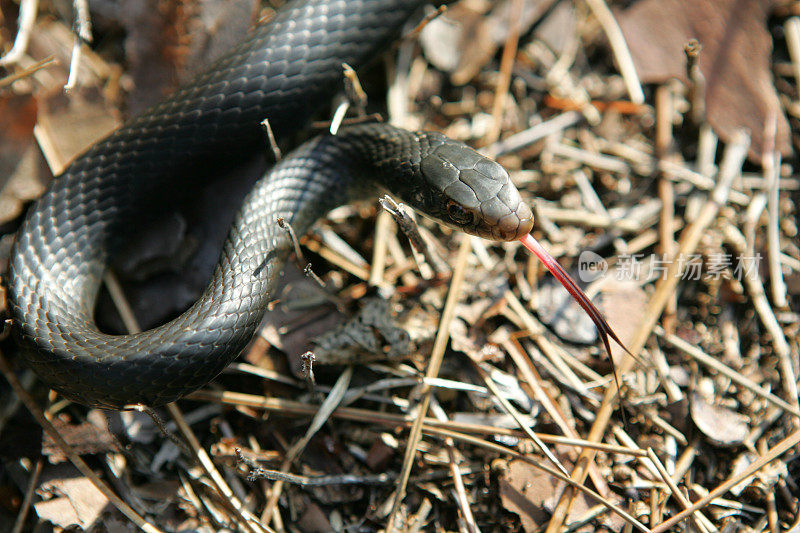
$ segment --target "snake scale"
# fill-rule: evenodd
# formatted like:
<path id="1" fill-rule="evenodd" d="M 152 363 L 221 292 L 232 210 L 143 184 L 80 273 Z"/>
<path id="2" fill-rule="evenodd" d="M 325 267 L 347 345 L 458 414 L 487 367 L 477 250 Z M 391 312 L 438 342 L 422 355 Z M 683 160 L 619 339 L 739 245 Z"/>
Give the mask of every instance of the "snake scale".
<path id="1" fill-rule="evenodd" d="M 103 273 L 124 242 L 135 232 L 141 217 L 178 188 L 193 186 L 193 171 L 212 161 L 236 161 L 267 146 L 260 122 L 267 119 L 279 140 L 301 128 L 341 87 L 343 62 L 359 69 L 388 46 L 424 0 L 295 0 L 286 4 L 272 20 L 253 29 L 242 42 L 192 82 L 130 121 L 75 160 L 28 211 L 12 251 L 9 269 L 9 303 L 16 330 L 25 345 L 28 363 L 46 383 L 67 397 L 87 405 L 116 408 L 138 403 L 155 406 L 170 402 L 206 384 L 246 347 L 261 319 L 292 243 L 276 223 L 278 216 L 289 222 L 297 233 L 303 233 L 329 209 L 385 187 L 418 210 L 446 224 L 486 238 L 517 240 L 532 228 L 532 215 L 503 168 L 463 145 L 436 133 L 409 132 L 379 123 L 347 127 L 334 136 L 318 136 L 295 150 L 257 183 L 237 215 L 209 285 L 197 302 L 175 319 L 151 330 L 128 335 L 111 335 L 99 331 L 92 316 Z"/>

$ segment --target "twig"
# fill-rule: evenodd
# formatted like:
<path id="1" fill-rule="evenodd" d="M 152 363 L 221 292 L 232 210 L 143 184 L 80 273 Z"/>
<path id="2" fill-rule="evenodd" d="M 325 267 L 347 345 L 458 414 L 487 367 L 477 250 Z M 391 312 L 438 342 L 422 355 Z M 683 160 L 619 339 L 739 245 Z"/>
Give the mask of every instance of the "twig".
<path id="1" fill-rule="evenodd" d="M 21 533 L 24 527 L 27 516 L 30 509 L 35 491 L 38 485 L 40 475 L 42 471 L 44 460 L 41 456 L 34 463 L 33 467 L 30 472 L 30 477 L 23 501 L 21 505 L 13 528 L 10 533 Z"/>
<path id="2" fill-rule="evenodd" d="M 791 358 L 791 349 L 770 305 L 760 279 L 757 274 L 756 265 L 751 265 L 753 272 L 747 272 L 744 266 L 741 277 L 750 295 L 752 303 L 764 326 L 771 336 L 773 347 L 779 360 L 782 380 L 785 395 L 791 399 L 795 408 L 800 407 L 800 399 L 798 395 L 797 377 L 796 377 Z M 753 261 L 755 257 L 747 257 L 746 240 L 736 227 L 727 222 L 723 226 L 723 233 L 726 240 L 736 250 L 740 257 L 740 261 Z M 800 421 L 795 420 L 795 427 L 800 427 Z"/>
<path id="3" fill-rule="evenodd" d="M 236 496 L 219 472 L 208 454 L 202 446 L 175 402 L 165 405 L 177 425 L 179 430 L 186 440 L 191 451 L 191 455 L 201 467 L 210 480 L 215 490 L 220 496 L 222 501 L 230 508 L 240 525 L 250 532 L 269 531 L 267 527 L 259 522 L 258 518 L 251 514 Z"/>
<path id="4" fill-rule="evenodd" d="M 126 405 L 125 410 L 133 410 L 145 414 L 150 417 L 164 436 L 175 445 L 184 453 L 191 458 L 192 451 L 185 442 L 180 439 L 174 432 L 170 431 L 163 419 L 158 414 L 153 408 L 142 404 Z"/>
<path id="5" fill-rule="evenodd" d="M 58 447 L 70 461 L 118 510 L 146 533 L 154 533 L 162 531 L 155 526 L 148 522 L 126 503 L 108 486 L 100 478 L 83 460 L 75 451 L 54 426 L 28 392 L 24 389 L 14 373 L 9 366 L 4 356 L 0 352 L 0 372 L 4 375 L 16 394 L 46 433 L 51 437 Z"/>
<path id="6" fill-rule="evenodd" d="M 630 171 L 630 166 L 619 158 L 592 152 L 568 145 L 564 143 L 554 143 L 548 146 L 548 150 L 555 155 L 584 164 L 595 169 L 624 174 Z"/>
<path id="7" fill-rule="evenodd" d="M 643 104 L 645 99 L 630 52 L 621 30 L 604 0 L 586 0 L 586 2 L 602 27 L 605 33 L 615 57 L 631 101 L 636 104 Z"/>
<path id="8" fill-rule="evenodd" d="M 316 360 L 315 354 L 311 351 L 307 351 L 300 356 L 302 362 L 302 366 L 301 371 L 306 380 L 313 390 L 316 386 L 315 373 L 314 375 L 313 365 Z"/>
<path id="9" fill-rule="evenodd" d="M 550 475 L 566 483 L 575 490 L 583 493 L 599 502 L 607 508 L 617 514 L 638 530 L 649 533 L 648 529 L 631 515 L 620 508 L 598 493 L 578 483 L 554 469 L 543 464 L 539 461 L 526 455 L 504 446 L 466 435 L 462 435 L 448 430 L 433 431 L 426 428 L 425 432 L 441 438 L 451 437 L 462 442 L 468 443 L 494 452 L 512 456 L 516 459 L 524 462 L 539 470 L 546 472 Z"/>
<path id="10" fill-rule="evenodd" d="M 311 264 L 307 263 L 303 269 L 304 275 L 310 278 L 315 282 L 321 287 L 326 287 L 326 285 L 322 278 L 319 277 L 314 271 Z"/>
<path id="11" fill-rule="evenodd" d="M 484 151 L 488 156 L 493 158 L 518 151 L 525 148 L 538 141 L 579 123 L 583 120 L 583 115 L 576 111 L 567 111 L 548 120 L 535 125 L 525 130 L 493 143 L 485 148 Z"/>
<path id="12" fill-rule="evenodd" d="M 697 510 L 702 508 L 729 490 L 743 480 L 748 478 L 779 457 L 800 443 L 800 430 L 798 430 L 779 443 L 742 471 L 737 473 L 711 491 L 704 497 L 693 504 L 670 519 L 653 528 L 650 533 L 664 533 L 676 525 L 690 516 Z"/>
<path id="13" fill-rule="evenodd" d="M 343 475 L 315 476 L 301 476 L 273 470 L 267 470 L 260 466 L 254 461 L 246 457 L 240 448 L 236 448 L 235 452 L 238 461 L 246 466 L 250 471 L 248 475 L 248 481 L 254 481 L 262 479 L 277 481 L 304 486 L 310 486 L 314 487 L 336 485 L 382 485 L 394 482 L 394 478 L 385 473 L 371 476 Z"/>
<path id="14" fill-rule="evenodd" d="M 755 248 L 756 233 L 762 213 L 767 205 L 768 200 L 766 195 L 762 193 L 758 193 L 753 195 L 752 199 L 745 212 L 743 218 L 743 232 L 745 240 L 745 249 L 744 254 L 749 258 L 754 258 L 756 253 Z"/>
<path id="15" fill-rule="evenodd" d="M 334 265 L 338 268 L 364 281 L 368 280 L 370 273 L 368 267 L 355 263 L 348 258 L 327 246 L 323 246 L 320 242 L 314 239 L 305 239 L 304 242 L 305 247 L 317 254 Z"/>
<path id="16" fill-rule="evenodd" d="M 797 96 L 800 102 L 800 17 L 795 16 L 787 19 L 784 25 L 785 36 L 788 50 L 790 55 L 794 72 Z"/>
<path id="17" fill-rule="evenodd" d="M 703 176 L 707 178 L 711 178 L 715 172 L 715 159 L 717 150 L 718 138 L 711 126 L 704 122 L 700 127 L 698 135 L 696 169 Z M 730 201 L 737 202 L 732 193 Z M 746 203 L 747 197 L 743 201 L 737 203 Z M 705 188 L 710 189 L 714 186 L 710 187 Z"/>
<path id="18" fill-rule="evenodd" d="M 685 341 L 679 337 L 667 333 L 661 328 L 657 326 L 654 329 L 654 333 L 663 338 L 666 342 L 690 356 L 702 364 L 715 370 L 729 379 L 745 388 L 754 394 L 773 404 L 777 407 L 790 413 L 799 418 L 800 418 L 800 409 L 792 405 L 746 378 L 741 373 L 734 370 L 712 357 L 706 354 L 696 346 Z"/>
<path id="19" fill-rule="evenodd" d="M 684 45 L 684 51 L 687 59 L 686 74 L 689 82 L 688 99 L 691 107 L 690 117 L 694 126 L 699 127 L 706 122 L 705 103 L 705 79 L 699 66 L 699 57 L 702 50 L 701 44 L 695 39 L 691 39 Z"/>
<path id="20" fill-rule="evenodd" d="M 429 378 L 437 377 L 442 362 L 445 349 L 449 339 L 450 325 L 455 315 L 456 305 L 460 297 L 469 255 L 471 251 L 471 237 L 462 233 L 460 246 L 453 275 L 434 343 L 425 376 Z M 395 523 L 398 517 L 400 506 L 405 496 L 406 489 L 413 462 L 422 433 L 422 426 L 430 404 L 431 390 L 429 386 L 423 385 L 423 393 L 417 409 L 417 415 L 409 435 L 399 481 L 386 529 L 387 533 L 395 533 Z"/>
<path id="21" fill-rule="evenodd" d="M 335 108 L 329 127 L 329 131 L 331 135 L 337 135 L 340 128 L 351 105 L 351 102 L 346 98 L 340 98 L 340 102 Z"/>
<path id="22" fill-rule="evenodd" d="M 76 28 L 67 82 L 64 86 L 65 93 L 71 91 L 77 83 L 80 63 L 82 56 L 82 45 L 85 43 L 91 43 L 93 38 L 87 0 L 73 0 L 73 4 L 75 11 L 75 22 Z"/>
<path id="23" fill-rule="evenodd" d="M 21 0 L 18 21 L 18 31 L 12 49 L 0 59 L 0 66 L 6 66 L 19 61 L 26 52 L 35 22 L 38 9 L 38 0 Z"/>
<path id="24" fill-rule="evenodd" d="M 277 143 L 273 130 L 269 121 L 266 117 L 261 123 L 262 127 L 264 131 L 267 136 L 268 143 L 273 154 L 274 162 L 279 162 L 282 158 L 282 154 L 280 148 Z"/>
<path id="25" fill-rule="evenodd" d="M 447 436 L 444 441 L 447 450 L 451 475 L 454 484 L 457 504 L 467 527 L 469 533 L 480 533 L 469 504 L 469 500 L 464 485 L 460 469 L 458 467 L 457 455 L 457 450 L 453 439 Z M 445 411 L 439 404 L 435 397 L 431 398 L 431 411 L 438 420 L 443 421 L 447 421 L 448 419 Z"/>
<path id="26" fill-rule="evenodd" d="M 780 188 L 780 176 L 781 158 L 780 154 L 775 148 L 775 141 L 777 133 L 777 116 L 774 112 L 769 115 L 765 129 L 768 148 L 764 150 L 762 157 L 762 165 L 764 177 L 768 190 L 767 204 L 768 218 L 767 230 L 768 248 L 768 259 L 772 299 L 777 308 L 786 308 L 788 304 L 787 297 L 788 290 L 784 280 L 780 262 L 781 247 L 779 230 L 780 216 L 780 206 L 779 202 Z"/>
<path id="27" fill-rule="evenodd" d="M 4 88 L 21 79 L 28 77 L 47 66 L 53 64 L 58 64 L 53 55 L 35 63 L 30 66 L 15 73 L 0 79 L 0 89 Z"/>
<path id="28" fill-rule="evenodd" d="M 348 111 L 351 107 L 355 108 L 359 120 L 363 120 L 366 116 L 367 96 L 363 89 L 356 72 L 349 64 L 343 62 L 342 66 L 343 72 L 343 83 L 345 91 L 345 95 L 341 102 L 335 109 L 329 128 L 331 135 L 337 134 L 343 122 Z"/>
<path id="29" fill-rule="evenodd" d="M 554 464 L 564 475 L 569 475 L 566 469 L 545 443 L 540 440 L 525 422 L 521 415 L 501 393 L 494 382 L 478 361 L 472 360 L 473 366 L 481 377 L 486 385 L 503 408 L 517 423 L 519 427 L 523 430 L 550 462 Z"/>
<path id="30" fill-rule="evenodd" d="M 129 333 L 137 333 L 142 331 L 142 330 L 133 310 L 124 294 L 122 287 L 114 271 L 108 269 L 103 275 L 103 281 L 119 315 L 122 320 L 123 324 Z"/>
<path id="31" fill-rule="evenodd" d="M 287 473 L 293 463 L 306 447 L 314 435 L 319 431 L 341 402 L 348 387 L 353 374 L 353 367 L 348 365 L 339 377 L 334 387 L 317 410 L 303 437 L 288 450 L 280 468 L 281 472 Z M 270 518 L 274 515 L 277 504 L 283 489 L 284 482 L 279 480 L 273 484 L 270 495 L 262 515 L 266 524 L 270 524 Z"/>
<path id="32" fill-rule="evenodd" d="M 210 401 L 227 405 L 259 409 L 285 416 L 312 416 L 319 411 L 319 406 L 278 398 L 261 396 L 228 391 L 223 392 L 207 390 L 200 390 L 189 394 L 184 399 L 196 401 Z M 381 424 L 391 427 L 409 427 L 417 421 L 405 415 L 347 407 L 339 407 L 330 415 L 340 419 Z M 518 430 L 463 422 L 442 422 L 426 416 L 423 421 L 426 430 L 435 431 L 442 429 L 485 435 L 496 435 L 526 439 L 525 434 Z M 581 448 L 586 447 L 605 452 L 636 456 L 644 456 L 644 452 L 626 447 L 607 444 L 600 442 L 591 442 L 580 439 L 537 433 L 538 438 L 547 443 L 573 446 Z"/>
<path id="33" fill-rule="evenodd" d="M 658 183 L 658 193 L 661 200 L 661 210 L 658 229 L 659 235 L 659 243 L 657 251 L 665 261 L 672 260 L 675 249 L 675 243 L 672 229 L 674 225 L 674 185 L 661 171 Z M 656 155 L 659 162 L 669 159 L 673 141 L 672 128 L 673 100 L 670 88 L 666 85 L 660 85 L 656 91 L 656 134 L 655 141 Z M 665 308 L 665 329 L 673 331 L 677 308 L 677 294 L 667 304 Z"/>
<path id="34" fill-rule="evenodd" d="M 655 453 L 652 448 L 648 448 L 647 453 L 650 460 L 655 467 L 660 477 L 668 487 L 673 495 L 683 508 L 687 508 L 691 505 L 691 501 L 685 496 L 669 474 Z M 698 510 L 691 516 L 697 528 L 701 531 L 708 533 L 717 530 L 706 517 Z"/>
<path id="35" fill-rule="evenodd" d="M 366 109 L 368 98 L 364 90 L 355 70 L 349 65 L 345 63 L 342 65 L 343 69 L 345 93 L 352 107 L 355 107 L 358 116 L 362 118 L 366 115 Z"/>
<path id="36" fill-rule="evenodd" d="M 676 257 L 685 257 L 694 253 L 704 233 L 716 217 L 722 205 L 726 203 L 734 178 L 739 174 L 749 146 L 749 137 L 741 131 L 735 135 L 732 143 L 727 146 L 719 172 L 717 185 L 702 208 L 697 218 L 682 232 Z M 666 274 L 658 282 L 653 295 L 644 313 L 644 317 L 632 340 L 629 344 L 631 353 L 636 354 L 640 353 L 679 282 L 685 266 L 685 261 L 676 260 L 669 264 Z M 617 394 L 616 387 L 608 387 L 588 436 L 588 440 L 600 441 L 610 420 Z M 568 512 L 575 492 L 567 489 L 562 495 L 547 529 L 547 533 L 554 533 L 560 530 Z M 589 466 L 593 464 L 595 452 L 587 449 L 582 452 L 571 477 L 580 483 L 584 480 Z M 633 357 L 624 357 L 619 365 L 621 374 L 626 373 L 632 366 L 634 361 Z"/>
<path id="37" fill-rule="evenodd" d="M 532 389 L 536 398 L 568 438 L 577 440 L 578 434 L 574 427 L 568 423 L 566 418 L 559 408 L 556 402 L 549 396 L 541 385 L 541 378 L 533 365 L 518 342 L 514 339 L 509 339 L 502 344 L 524 379 Z M 609 490 L 596 465 L 592 465 L 589 474 L 599 491 L 604 494 Z"/>
<path id="38" fill-rule="evenodd" d="M 512 0 L 509 16 L 510 17 L 508 34 L 501 57 L 500 72 L 495 89 L 494 99 L 492 109 L 492 123 L 482 144 L 491 144 L 498 140 L 501 132 L 503 115 L 510 85 L 512 71 L 519 42 L 521 21 L 523 12 L 524 0 Z"/>
<path id="39" fill-rule="evenodd" d="M 409 240 L 413 247 L 423 255 L 426 261 L 434 270 L 438 274 L 444 274 L 450 271 L 448 267 L 430 248 L 420 233 L 416 222 L 405 212 L 403 204 L 397 204 L 390 196 L 386 195 L 379 200 L 381 207 L 391 215 L 401 230 Z"/>
<path id="40" fill-rule="evenodd" d="M 394 214 L 385 207 L 386 200 L 381 198 L 380 202 L 384 209 L 379 212 L 377 218 L 375 226 L 373 251 L 372 260 L 370 268 L 370 276 L 368 281 L 371 286 L 377 287 L 384 284 L 384 274 L 386 265 L 388 242 L 388 235 L 391 230 L 391 221 Z M 416 235 L 419 235 L 417 231 Z"/>
<path id="41" fill-rule="evenodd" d="M 276 220 L 277 225 L 282 229 L 287 232 L 289 236 L 295 252 L 297 263 L 302 264 L 307 263 L 303 254 L 300 246 L 299 241 L 296 235 L 291 224 L 281 217 L 278 217 Z"/>
<path id="42" fill-rule="evenodd" d="M 443 4 L 439 6 L 436 10 L 431 12 L 427 14 L 419 24 L 412 30 L 403 37 L 403 41 L 408 41 L 416 39 L 419 34 L 429 23 L 443 14 L 447 11 L 447 6 Z"/>

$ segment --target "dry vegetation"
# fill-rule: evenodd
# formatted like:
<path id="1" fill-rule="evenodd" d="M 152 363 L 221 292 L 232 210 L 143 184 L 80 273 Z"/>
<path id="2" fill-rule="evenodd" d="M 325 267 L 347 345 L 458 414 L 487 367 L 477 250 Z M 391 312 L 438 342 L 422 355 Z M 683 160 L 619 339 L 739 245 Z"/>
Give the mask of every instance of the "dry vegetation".
<path id="1" fill-rule="evenodd" d="M 752 0 L 644 1 L 607 6 L 602 0 L 463 0 L 388 52 L 382 62 L 361 75 L 368 109 L 401 126 L 440 130 L 499 159 L 536 209 L 536 236 L 585 287 L 635 357 L 613 349 L 620 387 L 590 321 L 517 242 L 500 245 L 451 232 L 425 220 L 396 222 L 373 204 L 341 208 L 301 242 L 303 258 L 287 268 L 287 283 L 248 352 L 204 390 L 155 413 L 90 411 L 48 392 L 26 368 L 12 339 L 2 344 L 0 404 L 0 531 L 59 531 L 73 524 L 94 531 L 160 530 L 323 531 L 679 531 L 797 531 L 800 526 L 798 365 L 800 314 L 800 243 L 798 239 L 798 120 L 800 116 L 800 10 L 796 4 Z M 189 75 L 238 35 L 251 12 L 269 16 L 270 2 L 130 0 L 124 9 L 109 0 L 89 2 L 93 28 L 75 23 L 91 46 L 74 47 L 70 2 L 43 0 L 31 21 L 30 42 L 0 70 L 0 253 L 4 262 L 24 208 L 76 152 Z M 97 315 L 112 331 L 151 325 L 183 308 L 205 283 L 192 258 L 225 234 L 214 223 L 237 203 L 214 200 L 237 186 L 215 185 L 194 208 L 179 207 L 148 233 L 111 277 Z M 0 0 L 4 52 L 18 33 L 18 2 Z M 413 250 L 405 233 L 416 231 L 424 246 Z M 308 261 L 318 279 L 300 273 Z"/>

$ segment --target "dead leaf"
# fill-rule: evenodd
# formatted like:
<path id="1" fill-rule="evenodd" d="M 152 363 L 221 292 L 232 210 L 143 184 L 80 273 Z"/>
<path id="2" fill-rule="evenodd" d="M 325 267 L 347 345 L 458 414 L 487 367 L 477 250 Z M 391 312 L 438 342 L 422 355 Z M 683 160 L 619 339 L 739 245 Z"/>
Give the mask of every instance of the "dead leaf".
<path id="1" fill-rule="evenodd" d="M 748 436 L 750 429 L 749 418 L 732 410 L 717 405 L 713 405 L 707 401 L 699 394 L 692 394 L 690 409 L 692 420 L 705 437 L 718 446 L 731 447 L 741 445 Z"/>
<path id="2" fill-rule="evenodd" d="M 88 421 L 77 424 L 70 424 L 58 419 L 53 419 L 53 424 L 72 449 L 80 455 L 104 453 L 118 450 L 114 438 L 109 431 L 101 411 L 95 409 L 93 418 L 97 419 L 96 423 Z M 49 434 L 44 433 L 42 448 L 42 454 L 48 457 L 50 463 L 60 463 L 66 461 L 67 459 L 60 447 L 50 438 Z"/>
<path id="3" fill-rule="evenodd" d="M 129 102 L 130 110 L 135 113 L 162 99 L 179 85 L 189 80 L 234 44 L 239 42 L 252 23 L 258 3 L 253 0 L 207 0 L 200 2 L 177 2 L 165 0 L 127 0 L 113 9 L 115 16 L 127 32 L 125 47 L 130 69 L 136 88 Z"/>
<path id="4" fill-rule="evenodd" d="M 699 57 L 699 67 L 705 79 L 705 102 L 708 121 L 723 140 L 729 140 L 736 129 L 747 128 L 751 136 L 750 157 L 760 158 L 763 150 L 768 148 L 764 130 L 770 116 L 777 117 L 776 149 L 785 155 L 791 150 L 789 124 L 781 109 L 773 83 L 770 65 L 772 48 L 771 38 L 767 28 L 767 19 L 774 2 L 757 0 L 643 0 L 616 15 L 632 55 L 640 80 L 645 83 L 662 83 L 673 77 L 686 81 L 686 59 L 683 46 L 691 39 L 697 39 L 703 47 Z"/>
<path id="5" fill-rule="evenodd" d="M 447 14 L 435 19 L 425 27 L 420 36 L 424 52 L 434 66 L 451 74 L 451 81 L 456 85 L 464 85 L 477 75 L 481 70 L 495 55 L 497 51 L 505 42 L 509 33 L 509 21 L 512 8 L 510 1 L 499 2 L 487 16 L 485 2 L 461 2 L 452 7 Z M 528 0 L 524 2 L 520 27 L 522 35 L 550 8 L 554 0 Z"/>
<path id="6" fill-rule="evenodd" d="M 609 275 L 616 276 L 602 283 L 600 306 L 601 311 L 609 324 L 624 344 L 629 346 L 645 317 L 645 311 L 648 300 L 648 295 L 636 280 L 622 279 L 618 270 Z M 612 356 L 615 362 L 619 364 L 624 354 L 623 348 L 614 343 L 611 345 Z"/>
<path id="7" fill-rule="evenodd" d="M 308 500 L 307 505 L 300 516 L 297 522 L 298 530 L 304 533 L 312 533 L 332 531 L 332 526 L 322 509 L 316 504 Z"/>
<path id="8" fill-rule="evenodd" d="M 87 530 L 91 525 L 97 523 L 106 508 L 111 508 L 111 504 L 99 490 L 71 464 L 46 467 L 42 474 L 41 481 L 37 492 L 44 500 L 33 505 L 39 517 L 63 528 L 76 524 Z"/>
<path id="9" fill-rule="evenodd" d="M 549 519 L 565 487 L 565 483 L 556 479 L 526 462 L 517 460 L 508 462 L 508 470 L 500 480 L 500 493 L 502 504 L 506 509 L 519 515 L 522 522 L 523 529 L 527 532 L 538 531 Z M 570 517 L 583 516 L 596 502 L 590 499 L 584 493 L 579 493 L 570 511 Z M 600 518 L 609 531 L 622 531 L 624 522 L 617 514 L 609 513 Z M 609 496 L 613 503 L 620 504 L 621 498 L 615 495 Z M 559 454 L 560 459 L 564 460 L 564 454 Z M 572 467 L 566 464 L 568 470 Z"/>
<path id="10" fill-rule="evenodd" d="M 43 166 L 41 157 L 35 145 L 33 133 L 38 111 L 38 105 L 35 97 L 28 95 L 9 95 L 0 98 L 0 223 L 12 220 L 20 214 L 24 204 L 38 197 L 43 191 L 50 174 Z"/>
<path id="11" fill-rule="evenodd" d="M 113 108 L 107 103 L 98 89 L 81 86 L 73 90 L 67 95 L 60 86 L 47 95 L 40 96 L 40 111 L 35 133 L 40 146 L 54 175 L 60 174 L 73 159 L 91 145 L 118 127 L 120 123 Z"/>
<path id="12" fill-rule="evenodd" d="M 345 322 L 316 337 L 313 350 L 319 363 L 330 364 L 349 364 L 374 360 L 394 360 L 408 355 L 412 349 L 409 334 L 395 321 L 389 301 L 379 297 L 364 297 L 359 302 L 360 309 Z"/>
<path id="13" fill-rule="evenodd" d="M 597 330 L 591 319 L 560 283 L 551 276 L 545 276 L 537 288 L 537 313 L 541 321 L 550 328 L 560 337 L 570 342 L 584 344 L 593 344 L 597 338 Z"/>
<path id="14" fill-rule="evenodd" d="M 308 351 L 317 352 L 311 341 L 317 337 L 333 330 L 344 322 L 344 317 L 330 301 L 330 295 L 314 281 L 304 275 L 294 263 L 287 263 L 284 267 L 283 274 L 279 280 L 279 287 L 274 291 L 276 302 L 272 309 L 265 313 L 260 330 L 260 336 L 273 346 L 287 354 L 293 375 L 302 376 L 302 362 L 299 356 Z"/>
<path id="15" fill-rule="evenodd" d="M 522 522 L 523 528 L 526 532 L 535 531 L 545 523 L 549 515 L 547 508 L 551 508 L 563 489 L 559 490 L 559 482 L 554 478 L 524 462 L 515 460 L 508 463 L 508 472 L 500 481 L 500 495 L 503 506 L 508 510 L 519 515 Z"/>

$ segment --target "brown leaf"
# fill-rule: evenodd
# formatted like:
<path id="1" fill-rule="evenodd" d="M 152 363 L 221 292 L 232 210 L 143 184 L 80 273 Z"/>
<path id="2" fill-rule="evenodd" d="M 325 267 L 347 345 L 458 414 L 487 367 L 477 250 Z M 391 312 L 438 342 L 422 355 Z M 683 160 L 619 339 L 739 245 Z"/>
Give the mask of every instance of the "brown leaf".
<path id="1" fill-rule="evenodd" d="M 524 461 L 514 460 L 508 463 L 508 470 L 500 480 L 500 495 L 503 506 L 508 510 L 520 516 L 523 528 L 527 532 L 537 531 L 546 523 L 557 504 L 566 484 Z M 583 516 L 597 502 L 589 498 L 583 493 L 578 493 L 570 512 L 571 517 Z M 610 531 L 621 531 L 624 523 L 620 517 L 613 513 L 608 513 L 600 520 Z M 622 499 L 612 494 L 609 499 L 618 506 Z M 564 454 L 558 454 L 563 462 Z M 566 464 L 568 471 L 572 465 Z"/>
<path id="2" fill-rule="evenodd" d="M 615 277 L 603 284 L 602 289 L 603 297 L 600 304 L 600 308 L 609 324 L 626 346 L 630 344 L 636 333 L 644 320 L 648 297 L 637 281 L 620 278 L 621 274 L 617 271 L 613 274 Z M 615 362 L 619 363 L 624 355 L 624 350 L 615 343 L 612 347 L 612 356 Z"/>
<path id="3" fill-rule="evenodd" d="M 32 200 L 40 195 L 49 176 L 48 172 L 43 167 L 41 158 L 35 147 L 33 131 L 37 115 L 37 100 L 31 95 L 8 95 L 0 98 L 0 223 L 9 221 L 19 215 L 25 202 Z"/>
<path id="4" fill-rule="evenodd" d="M 253 21 L 258 3 L 253 0 L 185 0 L 176 2 L 172 0 L 130 0 L 117 9 L 119 22 L 126 28 L 128 34 L 125 45 L 127 58 L 130 64 L 130 71 L 136 85 L 136 90 L 131 96 L 130 109 L 136 112 L 163 98 L 180 84 L 186 82 L 234 44 L 239 42 Z"/>
<path id="5" fill-rule="evenodd" d="M 76 453 L 80 455 L 104 453 L 116 450 L 115 439 L 110 433 L 104 419 L 101 411 L 95 409 L 93 418 L 96 422 L 89 421 L 78 424 L 70 424 L 58 419 L 54 419 L 53 423 L 61 435 Z M 67 458 L 62 450 L 47 433 L 43 433 L 42 454 L 48 457 L 52 464 L 65 462 Z"/>
<path id="6" fill-rule="evenodd" d="M 522 522 L 523 529 L 527 532 L 536 530 L 546 522 L 548 515 L 547 508 L 552 508 L 554 502 L 563 490 L 563 486 L 554 478 L 524 462 L 515 460 L 510 462 L 508 466 L 508 472 L 500 481 L 500 495 L 503 506 L 508 510 L 519 515 Z"/>
<path id="7" fill-rule="evenodd" d="M 703 47 L 699 57 L 699 67 L 705 79 L 705 102 L 708 121 L 723 140 L 729 140 L 736 129 L 747 128 L 752 138 L 750 156 L 758 159 L 769 144 L 764 131 L 771 115 L 777 118 L 776 149 L 785 154 L 790 151 L 789 125 L 780 107 L 770 68 L 772 45 L 766 22 L 773 3 L 759 0 L 642 0 L 617 15 L 641 81 L 647 83 L 660 83 L 672 78 L 687 79 L 684 46 L 691 39 L 697 39 Z"/>

